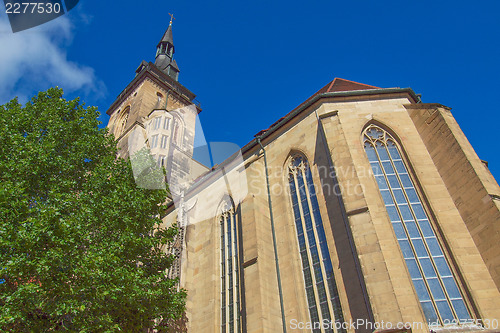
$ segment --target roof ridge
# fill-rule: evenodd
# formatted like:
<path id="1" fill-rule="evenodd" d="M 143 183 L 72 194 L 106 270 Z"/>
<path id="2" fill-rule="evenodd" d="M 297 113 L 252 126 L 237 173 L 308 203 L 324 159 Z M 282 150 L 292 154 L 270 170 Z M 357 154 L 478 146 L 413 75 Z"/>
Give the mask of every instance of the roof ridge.
<path id="1" fill-rule="evenodd" d="M 354 81 L 341 78 L 337 77 L 331 82 L 334 83 L 337 79 L 340 80 L 351 83 L 358 85 L 360 85 L 368 87 L 375 89 L 380 89 L 382 88 L 378 87 L 362 83 Z"/>
<path id="2" fill-rule="evenodd" d="M 335 77 L 331 82 L 326 91 L 329 91 L 335 83 L 335 81 L 339 78 Z"/>

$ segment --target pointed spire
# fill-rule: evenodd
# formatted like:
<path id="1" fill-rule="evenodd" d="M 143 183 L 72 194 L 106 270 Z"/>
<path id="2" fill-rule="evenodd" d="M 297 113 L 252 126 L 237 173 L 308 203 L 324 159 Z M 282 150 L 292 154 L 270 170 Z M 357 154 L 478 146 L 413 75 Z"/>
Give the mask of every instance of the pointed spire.
<path id="1" fill-rule="evenodd" d="M 172 29 L 172 25 L 170 22 L 170 24 L 163 36 L 160 42 L 158 43 L 164 43 L 168 42 L 169 43 L 173 46 L 173 40 Z"/>
<path id="2" fill-rule="evenodd" d="M 175 19 L 172 14 L 168 13 L 171 17 L 169 25 L 166 31 L 157 46 L 157 49 L 155 61 L 155 65 L 161 70 L 172 78 L 177 81 L 179 72 L 178 66 L 173 58 L 175 52 L 175 48 L 173 43 L 172 26 L 173 20 Z"/>

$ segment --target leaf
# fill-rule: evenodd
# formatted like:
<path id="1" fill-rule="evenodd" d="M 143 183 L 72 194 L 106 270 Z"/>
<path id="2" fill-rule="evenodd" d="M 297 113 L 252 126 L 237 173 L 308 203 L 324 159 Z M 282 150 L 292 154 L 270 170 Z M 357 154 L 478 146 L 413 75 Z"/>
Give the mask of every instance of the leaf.
<path id="1" fill-rule="evenodd" d="M 160 219 L 156 217 L 167 196 L 166 190 L 148 190 L 136 186 L 129 160 L 116 159 L 117 153 L 115 139 L 104 129 L 99 129 L 98 112 L 95 107 L 87 107 L 78 99 L 66 101 L 60 88 L 52 88 L 33 97 L 24 107 L 15 99 L 0 107 L 0 249 L 0 276 L 5 282 L 0 284 L 0 331 L 41 332 L 60 330 L 90 332 L 99 331 L 136 331 L 153 327 L 157 318 L 178 318 L 184 312 L 185 290 L 177 291 L 174 281 L 167 279 L 164 273 L 172 262 L 160 248 L 172 240 L 175 230 L 158 230 Z"/>

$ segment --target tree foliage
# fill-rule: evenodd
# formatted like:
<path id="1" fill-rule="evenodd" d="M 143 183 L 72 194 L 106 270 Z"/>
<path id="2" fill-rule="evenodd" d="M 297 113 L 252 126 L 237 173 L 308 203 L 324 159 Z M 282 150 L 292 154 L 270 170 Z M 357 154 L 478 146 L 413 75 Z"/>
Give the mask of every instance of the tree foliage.
<path id="1" fill-rule="evenodd" d="M 166 198 L 167 190 L 147 190 L 136 186 L 129 161 L 116 158 L 116 143 L 106 129 L 99 129 L 98 111 L 75 100 L 64 100 L 62 89 L 54 88 L 40 93 L 24 106 L 15 99 L 0 107 L 0 279 L 5 280 L 0 285 L 0 331 L 39 332 L 58 330 L 93 332 L 117 331 L 136 332 L 153 327 L 159 319 L 170 320 L 178 318 L 184 310 L 185 292 L 177 290 L 175 281 L 166 278 L 165 271 L 173 260 L 161 250 L 172 238 L 176 230 L 160 228 L 160 209 Z"/>

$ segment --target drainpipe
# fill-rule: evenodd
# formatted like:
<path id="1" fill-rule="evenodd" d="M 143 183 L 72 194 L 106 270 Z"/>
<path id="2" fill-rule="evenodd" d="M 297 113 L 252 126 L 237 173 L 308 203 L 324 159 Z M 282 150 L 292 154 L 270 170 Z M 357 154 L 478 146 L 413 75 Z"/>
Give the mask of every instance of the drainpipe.
<path id="1" fill-rule="evenodd" d="M 284 311 L 283 298 L 281 280 L 280 275 L 278 255 L 277 253 L 276 236 L 274 223 L 272 206 L 270 189 L 268 171 L 266 153 L 264 147 L 261 142 L 261 135 L 256 137 L 257 142 L 260 146 L 263 152 L 265 168 L 266 180 L 270 218 L 272 232 L 275 261 L 277 276 L 278 288 L 279 292 L 281 315 L 282 317 L 283 333 L 286 333 L 286 323 Z"/>
<path id="2" fill-rule="evenodd" d="M 336 195 L 338 201 L 341 208 L 342 219 L 345 227 L 348 238 L 350 249 L 354 259 L 356 271 L 362 292 L 368 315 L 370 321 L 374 323 L 374 318 L 365 284 L 363 275 L 361 271 L 361 267 L 357 253 L 354 243 L 353 237 L 350 230 L 349 221 L 345 211 L 345 207 L 343 201 L 340 196 Z M 334 181 L 338 182 L 337 176 L 330 153 L 326 139 L 326 136 L 322 122 L 322 120 L 318 114 L 317 110 L 315 110 L 315 114 L 318 122 L 318 131 L 320 131 L 324 149 L 326 154 L 327 160 L 334 179 Z"/>

